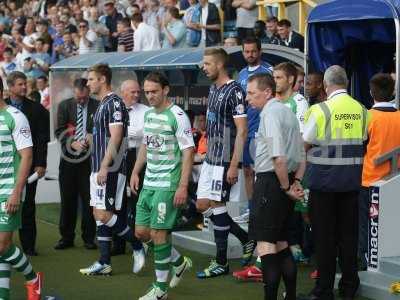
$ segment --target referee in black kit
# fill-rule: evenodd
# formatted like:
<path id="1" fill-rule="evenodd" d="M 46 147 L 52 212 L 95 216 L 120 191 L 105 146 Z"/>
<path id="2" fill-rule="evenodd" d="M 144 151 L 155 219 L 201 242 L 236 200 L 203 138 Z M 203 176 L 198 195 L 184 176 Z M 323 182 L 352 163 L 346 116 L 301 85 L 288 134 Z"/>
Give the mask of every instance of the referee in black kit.
<path id="1" fill-rule="evenodd" d="M 297 119 L 290 109 L 274 98 L 276 87 L 273 77 L 268 74 L 256 74 L 249 78 L 247 88 L 247 100 L 252 107 L 261 110 L 259 130 L 256 134 L 256 146 L 255 163 L 256 181 L 254 187 L 254 205 L 251 209 L 250 214 L 249 232 L 250 238 L 257 241 L 257 250 L 262 262 L 262 267 L 264 287 L 264 300 L 276 300 L 281 276 L 284 281 L 286 289 L 286 300 L 296 300 L 296 284 L 297 268 L 287 242 L 289 220 L 294 208 L 294 201 L 299 200 L 303 197 L 303 190 L 300 183 L 304 174 L 305 164 L 305 153 Z"/>

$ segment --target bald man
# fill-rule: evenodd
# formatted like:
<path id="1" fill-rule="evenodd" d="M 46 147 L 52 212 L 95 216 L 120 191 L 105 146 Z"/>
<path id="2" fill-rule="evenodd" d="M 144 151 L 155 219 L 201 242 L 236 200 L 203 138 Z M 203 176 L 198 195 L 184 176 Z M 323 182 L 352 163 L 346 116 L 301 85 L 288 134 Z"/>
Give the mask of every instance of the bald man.
<path id="1" fill-rule="evenodd" d="M 149 109 L 146 105 L 139 103 L 141 91 L 141 88 L 139 84 L 136 80 L 125 80 L 121 86 L 121 96 L 129 114 L 128 135 L 128 144 L 127 159 L 126 163 L 127 167 L 127 183 L 129 183 L 132 170 L 136 160 L 136 154 L 141 144 L 143 136 L 144 114 Z M 129 225 L 134 226 L 135 210 L 137 199 L 134 193 L 130 192 L 129 184 L 127 184 L 120 215 L 126 216 L 128 213 L 129 221 Z M 113 236 L 113 244 L 112 255 L 125 254 L 125 241 L 117 236 Z M 135 253 L 139 256 L 133 260 L 140 262 L 145 259 L 143 253 Z M 137 273 L 141 263 L 139 263 L 136 270 L 132 270 Z"/>

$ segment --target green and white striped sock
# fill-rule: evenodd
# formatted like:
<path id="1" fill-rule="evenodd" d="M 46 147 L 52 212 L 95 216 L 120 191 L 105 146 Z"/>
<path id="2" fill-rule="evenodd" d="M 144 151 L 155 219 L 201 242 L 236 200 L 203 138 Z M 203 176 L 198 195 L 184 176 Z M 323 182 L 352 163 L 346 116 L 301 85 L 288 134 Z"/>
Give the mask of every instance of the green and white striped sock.
<path id="1" fill-rule="evenodd" d="M 170 266 L 171 254 L 171 247 L 172 249 L 171 243 L 166 243 L 164 244 L 158 245 L 154 245 L 154 251 L 155 269 L 156 277 L 157 279 L 156 284 L 161 290 L 166 291 L 167 289 L 167 284 Z"/>
<path id="2" fill-rule="evenodd" d="M 261 270 L 262 268 L 261 258 L 258 256 L 256 260 L 255 265 L 257 268 Z"/>
<path id="3" fill-rule="evenodd" d="M 11 270 L 10 272 L 11 267 L 9 263 L 6 263 L 0 262 L 0 300 L 9 300 L 10 298 L 10 282 Z"/>
<path id="4" fill-rule="evenodd" d="M 177 267 L 183 264 L 184 260 L 184 257 L 173 247 L 172 246 L 171 255 L 171 264 L 175 267 Z"/>
<path id="5" fill-rule="evenodd" d="M 31 281 L 35 279 L 36 278 L 36 274 L 33 270 L 32 266 L 29 261 L 26 255 L 17 247 L 13 244 L 12 244 L 8 250 L 1 257 L 1 259 L 5 262 L 9 263 L 15 270 L 22 273 L 25 277 L 26 281 Z"/>

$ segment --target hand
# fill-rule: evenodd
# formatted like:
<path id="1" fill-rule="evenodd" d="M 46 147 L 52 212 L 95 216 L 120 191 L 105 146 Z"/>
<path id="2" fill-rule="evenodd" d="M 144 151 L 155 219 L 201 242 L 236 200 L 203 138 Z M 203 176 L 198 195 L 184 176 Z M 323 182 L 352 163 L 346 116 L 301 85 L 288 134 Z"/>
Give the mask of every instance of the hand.
<path id="1" fill-rule="evenodd" d="M 183 206 L 186 203 L 187 199 L 188 191 L 186 186 L 179 186 L 175 194 L 174 201 L 174 206 L 177 207 Z"/>
<path id="2" fill-rule="evenodd" d="M 295 201 L 299 201 L 303 199 L 304 195 L 304 192 L 302 187 L 300 188 L 294 184 L 293 183 L 290 187 L 290 188 L 286 193 L 289 197 L 291 199 Z"/>
<path id="3" fill-rule="evenodd" d="M 90 145 L 92 145 L 93 137 L 93 135 L 91 134 L 87 134 L 85 138 L 85 145 L 87 149 Z"/>
<path id="4" fill-rule="evenodd" d="M 85 150 L 86 150 L 87 146 L 86 148 L 86 142 L 76 141 L 75 141 L 71 143 L 71 148 L 75 150 L 75 151 L 79 153 Z"/>
<path id="5" fill-rule="evenodd" d="M 6 203 L 5 207 L 7 214 L 13 214 L 17 212 L 19 208 L 20 204 L 20 195 L 18 195 L 14 192 L 13 192 L 8 199 Z"/>
<path id="6" fill-rule="evenodd" d="M 38 174 L 38 178 L 42 178 L 45 174 L 46 170 L 46 168 L 39 166 L 34 168 L 34 172 L 37 172 Z"/>
<path id="7" fill-rule="evenodd" d="M 108 168 L 101 166 L 99 172 L 97 174 L 97 184 L 100 185 L 105 185 L 107 180 Z"/>
<path id="8" fill-rule="evenodd" d="M 227 172 L 227 182 L 231 185 L 233 185 L 238 182 L 238 168 L 236 167 L 230 166 Z"/>
<path id="9" fill-rule="evenodd" d="M 113 34 L 112 32 L 112 37 L 113 37 L 117 38 L 119 35 L 119 33 L 118 32 L 114 32 Z"/>
<path id="10" fill-rule="evenodd" d="M 136 195 L 138 194 L 139 186 L 140 179 L 138 174 L 134 173 L 132 173 L 130 181 L 130 188 L 132 192 Z"/>

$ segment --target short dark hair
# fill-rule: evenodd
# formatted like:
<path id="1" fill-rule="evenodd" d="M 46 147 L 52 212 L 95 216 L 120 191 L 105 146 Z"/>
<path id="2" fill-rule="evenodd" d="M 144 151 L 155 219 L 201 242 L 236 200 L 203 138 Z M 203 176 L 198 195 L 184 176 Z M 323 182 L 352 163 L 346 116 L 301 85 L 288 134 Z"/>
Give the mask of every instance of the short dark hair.
<path id="1" fill-rule="evenodd" d="M 75 79 L 73 85 L 74 88 L 82 91 L 83 90 L 88 88 L 87 83 L 87 79 L 83 78 L 77 78 L 79 79 Z"/>
<path id="2" fill-rule="evenodd" d="M 44 45 L 45 44 L 45 40 L 43 38 L 40 38 L 36 39 L 36 42 L 40 42 Z"/>
<path id="3" fill-rule="evenodd" d="M 273 22 L 277 23 L 278 21 L 277 17 L 273 16 L 269 17 L 266 19 L 267 24 L 268 23 Z"/>
<path id="4" fill-rule="evenodd" d="M 395 81 L 393 79 L 390 75 L 391 74 L 378 73 L 373 76 L 370 80 L 369 84 L 371 93 L 371 95 L 375 101 L 380 102 L 388 102 L 392 100 L 395 85 Z"/>
<path id="5" fill-rule="evenodd" d="M 323 84 L 323 80 L 324 74 L 321 72 L 315 71 L 311 71 L 313 72 L 309 72 L 307 76 L 307 77 L 311 76 L 315 76 L 318 81 L 322 84 Z"/>
<path id="6" fill-rule="evenodd" d="M 40 79 L 45 81 L 46 83 L 48 80 L 47 76 L 43 75 L 40 76 L 36 79 L 39 80 Z"/>
<path id="7" fill-rule="evenodd" d="M 247 37 L 242 41 L 242 44 L 243 48 L 245 44 L 256 44 L 258 50 L 261 50 L 261 41 L 255 37 L 251 36 Z"/>
<path id="8" fill-rule="evenodd" d="M 8 53 L 13 54 L 14 53 L 12 48 L 11 47 L 7 47 L 4 49 L 4 53 Z"/>
<path id="9" fill-rule="evenodd" d="M 180 18 L 179 9 L 173 6 L 174 7 L 170 7 L 168 10 L 169 14 L 175 19 L 179 19 Z"/>
<path id="10" fill-rule="evenodd" d="M 81 19 L 83 20 L 80 20 L 78 25 L 78 27 L 80 23 L 85 23 L 86 27 L 87 25 L 88 27 L 89 23 L 86 19 Z"/>
<path id="11" fill-rule="evenodd" d="M 143 22 L 143 17 L 141 13 L 134 13 L 131 17 L 131 21 L 134 22 L 139 23 Z"/>
<path id="12" fill-rule="evenodd" d="M 294 79 L 293 80 L 292 89 L 295 85 L 297 80 L 297 74 L 298 72 L 296 66 L 293 64 L 288 62 L 284 62 L 277 65 L 273 68 L 274 71 L 279 70 L 284 72 L 287 78 L 288 77 L 293 76 Z"/>
<path id="13" fill-rule="evenodd" d="M 109 86 L 111 84 L 112 76 L 112 71 L 108 64 L 97 64 L 93 66 L 87 71 L 92 72 L 94 72 L 99 75 L 102 76 L 104 76 L 106 80 L 106 82 Z"/>
<path id="14" fill-rule="evenodd" d="M 26 80 L 27 78 L 25 74 L 19 71 L 12 71 L 7 77 L 6 81 L 8 86 L 14 86 L 16 80 L 21 79 Z"/>
<path id="15" fill-rule="evenodd" d="M 264 90 L 268 88 L 269 88 L 272 90 L 272 94 L 275 95 L 276 91 L 276 84 L 274 80 L 273 76 L 267 73 L 258 73 L 249 77 L 248 82 L 251 82 L 256 81 L 257 83 L 257 88 L 260 90 Z"/>
<path id="16" fill-rule="evenodd" d="M 125 27 L 130 27 L 130 23 L 131 23 L 129 18 L 125 17 L 123 18 L 119 20 L 118 19 L 118 23 L 120 23 Z"/>
<path id="17" fill-rule="evenodd" d="M 144 81 L 149 81 L 160 84 L 162 88 L 169 86 L 169 82 L 167 78 L 163 73 L 159 72 L 151 72 L 145 77 Z"/>
<path id="18" fill-rule="evenodd" d="M 291 27 L 291 22 L 287 19 L 283 19 L 279 21 L 278 21 L 277 25 L 280 27 Z"/>
<path id="19" fill-rule="evenodd" d="M 229 58 L 229 57 L 226 51 L 222 48 L 206 48 L 204 52 L 204 56 L 213 56 L 223 63 L 224 68 L 226 68 L 228 64 Z"/>
<path id="20" fill-rule="evenodd" d="M 135 3 L 131 5 L 131 9 L 132 8 L 136 7 L 139 11 L 141 10 L 139 5 Z"/>

